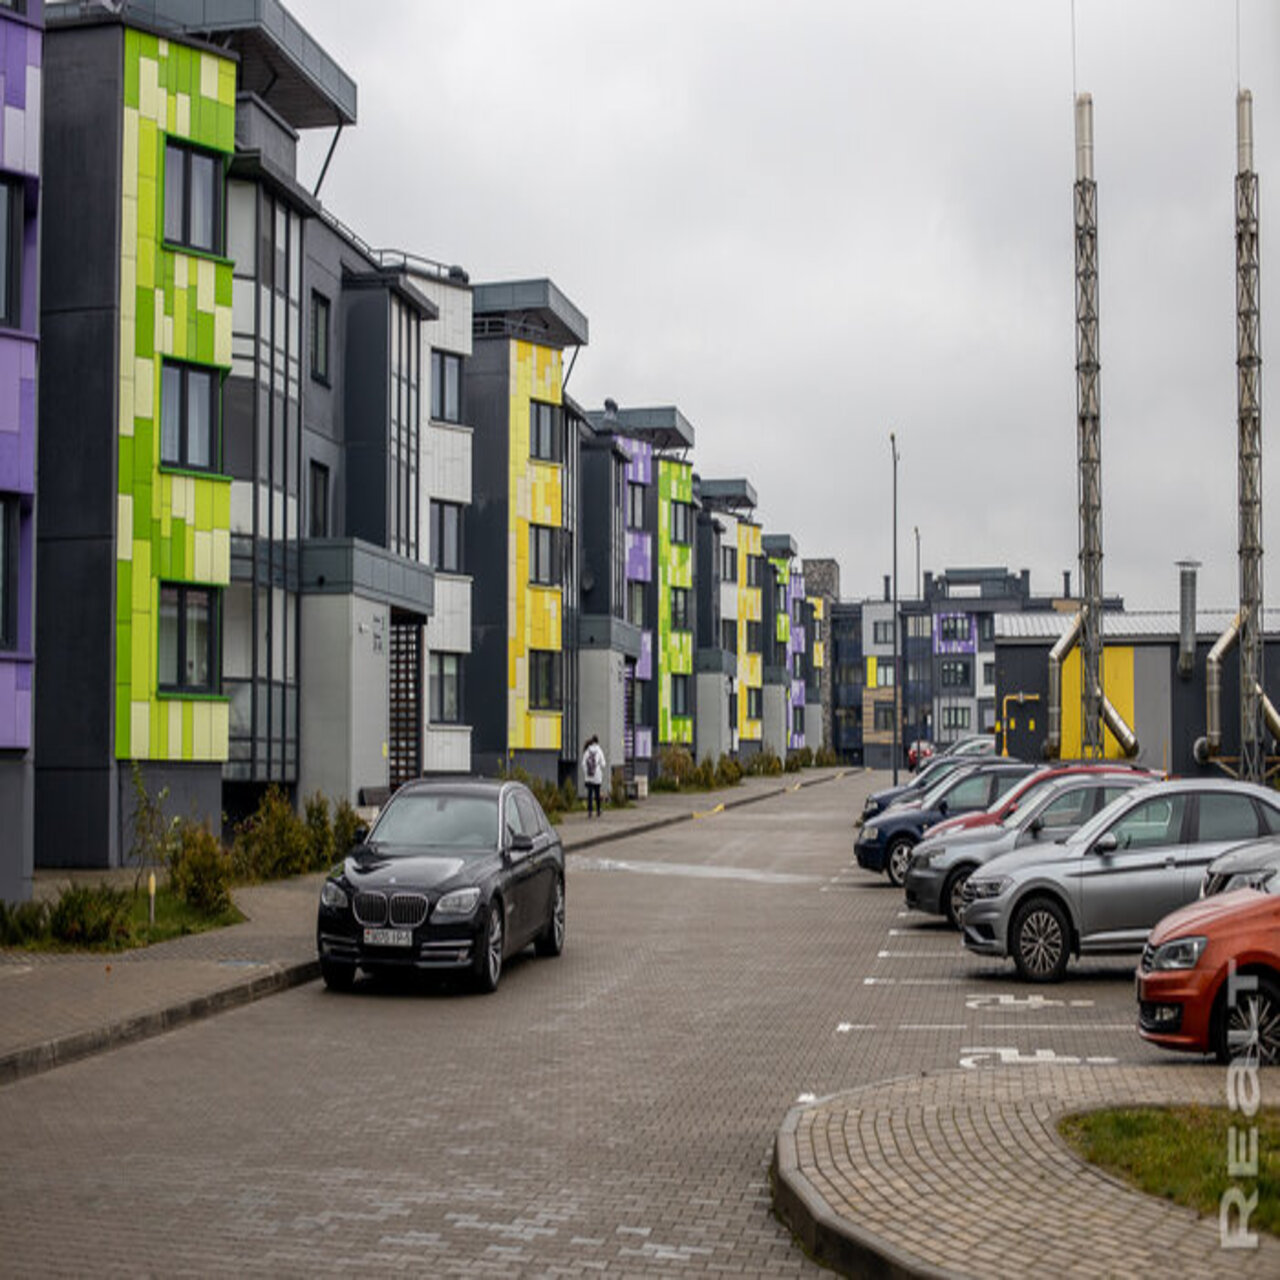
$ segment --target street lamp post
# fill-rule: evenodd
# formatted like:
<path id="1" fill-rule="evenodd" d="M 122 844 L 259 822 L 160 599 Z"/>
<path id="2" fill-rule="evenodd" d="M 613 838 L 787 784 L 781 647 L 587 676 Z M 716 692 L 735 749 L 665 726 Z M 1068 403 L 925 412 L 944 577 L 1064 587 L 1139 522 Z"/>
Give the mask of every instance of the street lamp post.
<path id="1" fill-rule="evenodd" d="M 897 534 L 897 466 L 899 459 L 895 433 L 891 432 L 890 436 L 893 467 L 893 597 L 893 685 L 892 689 L 893 705 L 893 784 L 897 787 L 899 778 L 899 761 L 901 753 L 899 734 L 899 683 L 900 679 L 899 662 L 898 577 L 897 555 L 898 551 Z"/>

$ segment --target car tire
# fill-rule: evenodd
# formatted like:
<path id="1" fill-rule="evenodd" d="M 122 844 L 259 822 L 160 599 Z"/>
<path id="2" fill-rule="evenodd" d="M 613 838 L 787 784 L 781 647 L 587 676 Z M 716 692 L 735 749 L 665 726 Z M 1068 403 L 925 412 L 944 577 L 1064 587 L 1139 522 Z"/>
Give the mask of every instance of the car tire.
<path id="1" fill-rule="evenodd" d="M 479 939 L 479 947 L 476 959 L 476 985 L 481 992 L 491 994 L 497 990 L 502 972 L 505 937 L 504 918 L 501 900 L 494 898 L 489 907 L 484 930 Z"/>
<path id="2" fill-rule="evenodd" d="M 1070 951 L 1070 925 L 1063 908 L 1050 898 L 1033 898 L 1017 909 L 1009 932 L 1008 949 L 1013 958 L 1019 975 L 1023 980 L 1038 983 L 1053 983 L 1061 980 L 1067 967 Z"/>
<path id="3" fill-rule="evenodd" d="M 1226 1006 L 1226 987 L 1220 999 L 1220 1008 L 1214 1022 L 1214 1048 L 1218 1061 L 1225 1064 L 1235 1057 L 1251 1056 L 1251 1047 L 1256 1046 L 1256 1061 L 1262 1065 L 1272 1065 L 1280 1061 L 1280 986 L 1270 977 L 1258 974 L 1256 988 L 1251 990 L 1242 989 L 1237 993 L 1235 1009 Z M 1233 1038 L 1243 1035 L 1244 1039 L 1232 1044 Z M 1242 987 L 1242 979 L 1236 978 L 1237 985 Z"/>
<path id="4" fill-rule="evenodd" d="M 356 965 L 325 959 L 320 959 L 321 976 L 326 987 L 331 991 L 342 992 L 349 991 L 353 986 L 356 975 Z"/>
<path id="5" fill-rule="evenodd" d="M 897 837 L 891 842 L 887 851 L 885 869 L 890 883 L 899 888 L 903 887 L 914 847 L 913 842 L 906 837 Z"/>
<path id="6" fill-rule="evenodd" d="M 963 905 L 962 896 L 964 886 L 974 871 L 972 865 L 954 869 L 944 883 L 941 899 L 941 905 L 948 921 L 953 928 L 960 929 L 960 911 Z"/>
<path id="7" fill-rule="evenodd" d="M 557 874 L 554 891 L 552 906 L 546 927 L 535 940 L 535 953 L 541 957 L 556 957 L 562 954 L 564 945 L 566 925 L 565 894 L 563 878 Z"/>

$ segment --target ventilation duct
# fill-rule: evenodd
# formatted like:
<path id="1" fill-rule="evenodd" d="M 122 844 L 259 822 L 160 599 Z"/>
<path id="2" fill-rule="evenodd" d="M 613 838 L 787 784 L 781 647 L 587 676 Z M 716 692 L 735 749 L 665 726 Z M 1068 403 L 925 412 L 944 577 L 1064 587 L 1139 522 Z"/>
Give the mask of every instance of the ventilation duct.
<path id="1" fill-rule="evenodd" d="M 1177 667 L 1179 675 L 1184 679 L 1189 679 L 1194 672 L 1196 644 L 1196 594 L 1198 561 L 1179 561 L 1180 577 L 1180 619 L 1179 650 Z"/>

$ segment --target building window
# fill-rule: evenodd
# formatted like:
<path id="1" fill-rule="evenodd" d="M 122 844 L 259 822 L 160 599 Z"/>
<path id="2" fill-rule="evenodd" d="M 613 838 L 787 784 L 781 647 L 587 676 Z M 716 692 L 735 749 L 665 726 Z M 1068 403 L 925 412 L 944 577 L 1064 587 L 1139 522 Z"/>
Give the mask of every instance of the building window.
<path id="1" fill-rule="evenodd" d="M 967 614 L 940 615 L 939 622 L 939 635 L 941 640 L 951 642 L 967 642 L 970 638 L 971 632 L 970 619 Z"/>
<path id="2" fill-rule="evenodd" d="M 310 343 L 311 377 L 327 385 L 330 380 L 330 301 L 319 293 L 313 291 L 311 297 L 311 326 Z"/>
<path id="3" fill-rule="evenodd" d="M 330 529 L 329 510 L 329 467 L 312 459 L 309 469 L 309 500 L 310 504 L 309 523 L 309 536 L 313 538 L 328 538 Z"/>
<path id="4" fill-rule="evenodd" d="M 978 619 L 978 623 L 979 639 L 984 642 L 991 642 L 994 638 L 994 615 L 990 614 L 981 614 Z"/>
<path id="5" fill-rule="evenodd" d="M 463 571 L 462 527 L 463 507 L 459 504 L 432 500 L 429 508 L 431 565 L 442 572 L 459 573 Z"/>
<path id="6" fill-rule="evenodd" d="M 797 705 L 792 707 L 792 733 L 798 736 L 804 734 L 804 706 Z"/>
<path id="7" fill-rule="evenodd" d="M 688 588 L 674 587 L 671 591 L 671 629 L 675 631 L 691 631 L 690 610 L 690 592 Z"/>
<path id="8" fill-rule="evenodd" d="M 763 624 L 759 621 L 748 621 L 746 625 L 746 652 L 754 654 L 763 654 Z"/>
<path id="9" fill-rule="evenodd" d="M 26 14 L 27 10 L 27 0 L 0 0 L 0 8 L 5 9 L 18 14 Z"/>
<path id="10" fill-rule="evenodd" d="M 894 641 L 894 635 L 893 620 L 873 621 L 873 643 L 891 645 Z"/>
<path id="11" fill-rule="evenodd" d="M 431 417 L 437 421 L 457 423 L 461 421 L 461 379 L 462 357 L 457 354 L 434 350 L 431 354 Z"/>
<path id="12" fill-rule="evenodd" d="M 562 706 L 561 661 L 561 652 L 532 649 L 529 654 L 529 706 L 535 710 L 560 710 Z"/>
<path id="13" fill-rule="evenodd" d="M 169 141 L 165 149 L 165 240 L 169 243 L 211 253 L 221 253 L 222 244 L 221 157 Z"/>
<path id="14" fill-rule="evenodd" d="M 895 683 L 895 670 L 891 661 L 881 660 L 876 662 L 876 687 L 893 687 Z"/>
<path id="15" fill-rule="evenodd" d="M 761 586 L 763 574 L 763 557 L 748 555 L 747 560 L 748 579 L 747 584 L 749 588 L 757 588 Z"/>
<path id="16" fill-rule="evenodd" d="M 733 547 L 721 547 L 722 554 L 721 577 L 723 582 L 734 584 L 737 580 L 737 550 Z"/>
<path id="17" fill-rule="evenodd" d="M 554 586 L 560 583 L 558 528 L 529 524 L 529 577 L 531 582 L 540 585 Z"/>
<path id="18" fill-rule="evenodd" d="M 931 637 L 932 618 L 927 614 L 912 614 L 907 619 L 907 633 L 911 638 L 920 639 L 927 639 Z"/>
<path id="19" fill-rule="evenodd" d="M 760 720 L 762 715 L 762 689 L 748 686 L 747 693 L 747 720 Z"/>
<path id="20" fill-rule="evenodd" d="M 218 464 L 217 434 L 218 404 L 218 376 L 215 370 L 165 360 L 162 371 L 161 438 L 161 462 L 167 465 L 204 470 L 214 470 Z"/>
<path id="21" fill-rule="evenodd" d="M 805 677 L 804 655 L 798 652 L 792 655 L 792 673 L 793 679 L 801 680 Z"/>
<path id="22" fill-rule="evenodd" d="M 558 421 L 559 416 L 557 406 L 544 402 L 530 401 L 530 456 L 538 460 L 557 462 L 561 460 Z"/>
<path id="23" fill-rule="evenodd" d="M 874 707 L 874 730 L 878 732 L 891 732 L 894 726 L 894 707 L 892 703 L 877 703 Z"/>
<path id="24" fill-rule="evenodd" d="M 19 508 L 17 496 L 0 497 L 0 650 L 13 650 L 17 648 L 17 619 Z"/>
<path id="25" fill-rule="evenodd" d="M 166 691 L 208 693 L 216 691 L 218 684 L 217 645 L 218 621 L 218 591 L 213 588 L 161 583 L 159 598 L 159 687 Z"/>
<path id="26" fill-rule="evenodd" d="M 691 528 L 692 524 L 692 507 L 688 504 L 681 502 L 671 502 L 671 521 L 670 534 L 672 543 L 680 545 L 690 545 L 692 538 Z"/>
<path id="27" fill-rule="evenodd" d="M 970 708 L 966 706 L 942 706 L 942 723 L 944 729 L 959 730 L 968 730 L 970 726 Z"/>
<path id="28" fill-rule="evenodd" d="M 641 627 L 645 626 L 645 597 L 646 583 L 633 581 L 628 583 L 628 620 L 635 625 Z"/>
<path id="29" fill-rule="evenodd" d="M 462 722 L 462 683 L 461 656 L 455 653 L 433 652 L 429 656 L 429 716 L 432 723 L 445 724 L 456 724 Z"/>
<path id="30" fill-rule="evenodd" d="M 0 325 L 13 328 L 21 328 L 21 294 L 23 242 L 23 198 L 21 185 L 15 181 L 3 180 L 0 184 Z"/>
<path id="31" fill-rule="evenodd" d="M 644 525 L 645 492 L 646 486 L 636 483 L 627 483 L 627 528 L 636 530 L 643 529 Z"/>
<path id="32" fill-rule="evenodd" d="M 721 619 L 721 648 L 728 652 L 737 653 L 737 624 L 736 619 Z"/>
<path id="33" fill-rule="evenodd" d="M 995 662 L 984 662 L 984 683 L 989 686 L 995 684 L 996 676 L 996 666 Z"/>
<path id="34" fill-rule="evenodd" d="M 682 674 L 675 674 L 671 676 L 672 716 L 686 717 L 690 715 L 689 690 L 690 676 Z"/>
<path id="35" fill-rule="evenodd" d="M 970 663 L 966 660 L 943 660 L 940 665 L 940 682 L 943 688 L 960 688 L 969 686 L 971 672 Z"/>

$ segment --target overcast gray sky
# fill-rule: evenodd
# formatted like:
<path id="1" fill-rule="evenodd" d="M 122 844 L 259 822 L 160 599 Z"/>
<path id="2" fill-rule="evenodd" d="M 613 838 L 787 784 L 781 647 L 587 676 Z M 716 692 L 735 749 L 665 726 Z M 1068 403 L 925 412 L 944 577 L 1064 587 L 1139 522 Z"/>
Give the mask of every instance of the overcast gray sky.
<path id="1" fill-rule="evenodd" d="M 804 556 L 836 556 L 846 598 L 877 593 L 892 560 L 890 430 L 899 437 L 899 569 L 902 595 L 913 591 L 917 525 L 924 569 L 991 563 L 1030 569 L 1036 590 L 1059 591 L 1064 568 L 1077 575 L 1073 221 L 1073 90 L 1093 94 L 1098 192 L 1105 587 L 1135 607 L 1176 608 L 1176 558 L 1200 558 L 1202 606 L 1237 600 L 1234 178 L 1236 85 L 1252 89 L 1262 209 L 1265 527 L 1277 532 L 1266 560 L 1266 601 L 1280 607 L 1280 442 L 1280 335 L 1280 285 L 1280 3 L 1250 0 L 1233 0 L 1076 0 L 1074 52 L 1071 0 L 652 1 L 512 0 L 284 0 L 359 85 L 359 124 L 342 136 L 321 196 L 369 241 L 464 265 L 476 281 L 549 275 L 590 318 L 591 334 L 568 389 L 584 405 L 676 403 L 696 427 L 695 466 L 704 477 L 746 475 L 756 485 L 766 531 L 793 533 Z M 305 140 L 300 176 L 315 182 L 329 132 Z"/>

